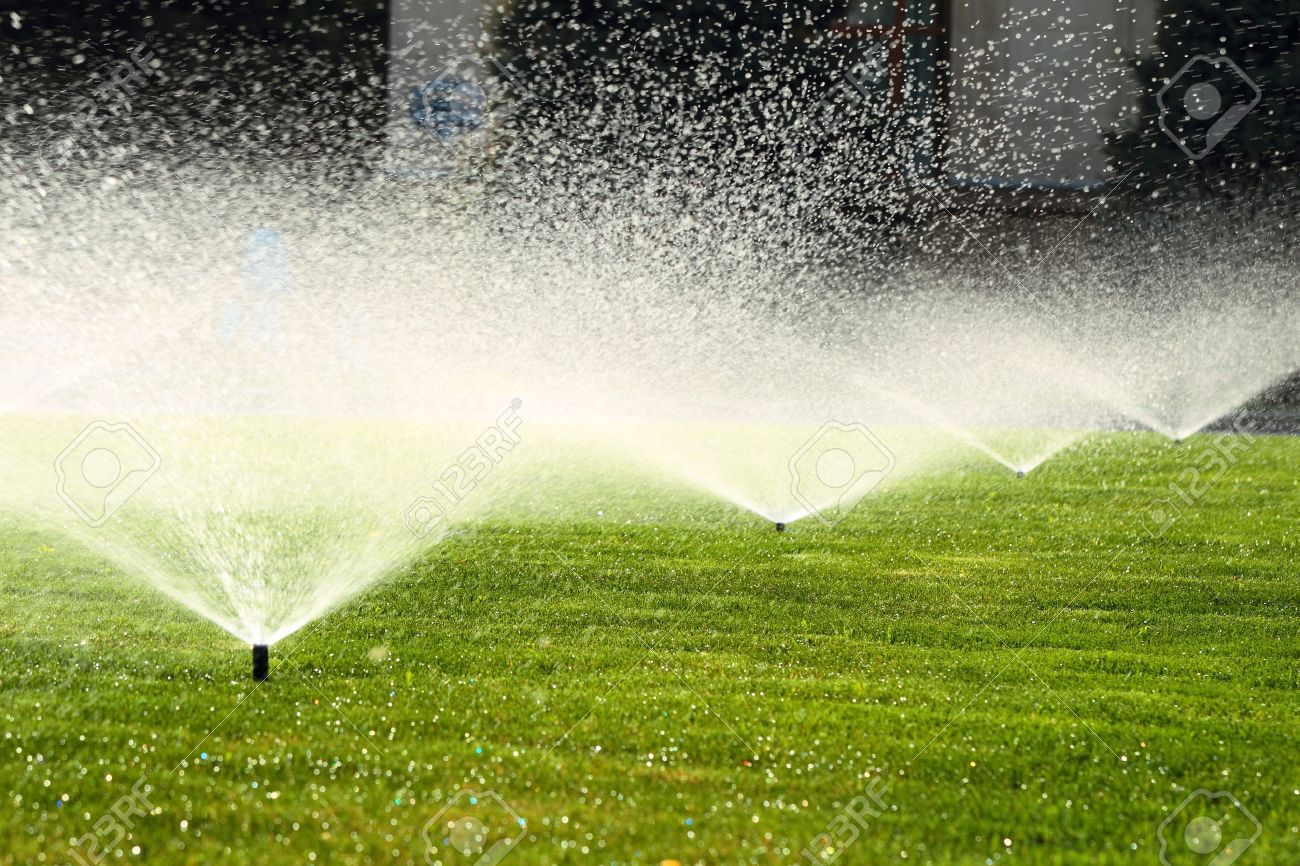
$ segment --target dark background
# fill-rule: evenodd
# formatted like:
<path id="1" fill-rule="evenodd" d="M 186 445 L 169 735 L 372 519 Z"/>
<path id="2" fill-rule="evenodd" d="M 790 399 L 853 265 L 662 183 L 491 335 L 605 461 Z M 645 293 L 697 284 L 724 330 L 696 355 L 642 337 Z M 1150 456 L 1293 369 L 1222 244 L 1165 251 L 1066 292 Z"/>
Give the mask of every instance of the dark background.
<path id="1" fill-rule="evenodd" d="M 104 75 L 102 70 L 150 37 L 158 67 L 130 109 L 130 126 L 161 139 L 204 143 L 215 156 L 241 151 L 264 155 L 336 155 L 363 165 L 381 145 L 387 110 L 385 83 L 389 12 L 383 0 L 313 0 L 300 4 L 262 0 L 217 0 L 179 3 L 162 0 L 87 0 L 47 3 L 0 0 L 0 147 L 15 155 L 39 141 L 55 118 Z M 495 51 L 537 80 L 550 74 L 578 108 L 573 119 L 585 118 L 598 100 L 609 118 L 663 114 L 708 118 L 711 103 L 740 101 L 745 109 L 712 116 L 740 117 L 751 132 L 772 118 L 782 124 L 781 107 L 762 71 L 773 63 L 804 70 L 807 84 L 815 84 L 817 61 L 844 61 L 827 55 L 815 36 L 843 14 L 843 0 L 762 3 L 635 0 L 543 0 L 504 6 L 497 16 Z M 1141 188 L 1168 183 L 1201 195 L 1257 198 L 1294 194 L 1300 159 L 1300 0 L 1168 0 L 1157 44 L 1165 56 L 1135 60 L 1149 87 L 1144 123 L 1111 142 L 1116 165 L 1140 168 Z M 1211 159 L 1190 165 L 1155 126 L 1154 94 L 1187 55 L 1216 52 L 1224 46 L 1267 90 L 1265 102 Z M 862 214 L 853 212 L 860 190 L 878 178 L 851 174 L 866 161 L 860 151 L 816 155 L 839 166 L 828 172 L 810 148 L 786 155 L 774 144 L 768 164 L 775 167 L 799 165 L 828 183 L 824 205 L 808 218 L 818 232 L 833 233 L 836 212 L 850 211 L 848 244 L 861 246 Z M 623 88 L 625 102 L 605 96 L 603 84 L 636 82 L 649 68 L 668 86 L 706 73 L 715 76 L 711 88 L 679 88 L 694 104 Z M 539 126 L 550 121 L 562 138 L 565 107 L 539 103 L 541 116 L 524 118 Z M 553 20 L 579 20 L 588 31 L 556 31 Z M 607 144 L 636 164 L 640 157 L 622 140 Z M 1276 393 L 1300 398 L 1300 376 Z M 800 179 L 799 201 L 807 201 L 815 180 Z M 790 182 L 788 173 L 774 178 L 772 190 Z M 645 145 L 654 153 L 664 142 L 650 136 Z M 845 141 L 870 141 L 859 129 Z M 714 169 L 732 173 L 741 169 L 719 162 Z M 899 177 L 884 172 L 883 181 L 894 184 Z"/>
<path id="2" fill-rule="evenodd" d="M 34 125 L 66 108 L 80 90 L 91 87 L 105 65 L 127 56 L 149 33 L 158 63 L 145 94 L 130 107 L 136 123 L 152 118 L 162 128 L 206 137 L 226 148 L 340 152 L 368 139 L 377 142 L 385 117 L 384 77 L 389 10 L 382 1 L 311 0 L 302 5 L 268 0 L 221 0 L 177 3 L 160 0 L 83 0 L 40 4 L 0 0 L 0 93 L 5 111 L 28 104 L 34 111 L 9 118 L 12 126 Z"/>
<path id="3" fill-rule="evenodd" d="M 34 129 L 58 111 L 108 63 L 127 54 L 151 32 L 160 62 L 148 96 L 132 108 L 186 134 L 210 138 L 224 147 L 358 154 L 377 142 L 386 116 L 384 87 L 389 13 L 384 0 L 311 0 L 302 4 L 269 0 L 82 0 L 46 3 L 0 0 L 0 106 L 13 133 Z M 844 17 L 849 0 L 533 0 L 504 1 L 496 12 L 493 50 L 531 81 L 552 81 L 548 94 L 563 94 L 567 105 L 543 105 L 559 138 L 597 103 L 604 119 L 633 116 L 730 119 L 735 132 L 790 126 L 781 93 L 786 88 L 820 91 L 829 83 L 818 73 L 847 66 L 842 44 L 820 38 L 833 22 Z M 1147 87 L 1142 124 L 1110 141 L 1117 174 L 1138 167 L 1139 186 L 1166 186 L 1212 196 L 1295 189 L 1300 164 L 1300 0 L 1164 0 L 1155 57 L 1133 59 Z M 1209 158 L 1192 163 L 1158 129 L 1154 98 L 1166 78 L 1193 54 L 1218 54 L 1222 48 L 1261 84 L 1265 100 Z M 839 141 L 873 139 L 872 129 L 859 128 L 816 145 L 833 151 Z M 872 156 L 853 151 L 834 164 L 835 171 L 852 173 Z M 627 151 L 636 141 L 625 135 L 608 152 Z M 612 126 L 598 122 L 582 132 L 588 137 Z M 789 102 L 805 110 L 810 102 L 802 93 Z M 610 83 L 627 85 L 613 95 L 603 88 Z M 874 138 L 896 137 L 896 130 L 882 129 Z M 806 156 L 811 146 L 801 140 L 794 147 Z M 580 22 L 582 29 L 555 26 L 557 22 Z M 527 119 L 539 128 L 546 115 Z"/>

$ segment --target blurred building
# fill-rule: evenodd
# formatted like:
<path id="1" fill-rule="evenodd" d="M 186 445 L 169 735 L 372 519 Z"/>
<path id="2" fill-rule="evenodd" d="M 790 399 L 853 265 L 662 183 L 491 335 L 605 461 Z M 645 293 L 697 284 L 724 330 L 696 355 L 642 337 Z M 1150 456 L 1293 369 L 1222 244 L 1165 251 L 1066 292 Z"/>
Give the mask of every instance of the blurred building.
<path id="1" fill-rule="evenodd" d="M 858 71 L 855 84 L 880 89 L 889 109 L 914 115 L 920 126 L 934 133 L 918 146 L 917 162 L 943 174 L 955 185 L 1006 187 L 1087 188 L 1105 178 L 1104 132 L 1113 128 L 1135 109 L 1138 85 L 1130 63 L 1135 54 L 1149 52 L 1155 29 L 1158 0 L 853 0 L 848 16 L 831 29 L 834 37 L 859 42 L 862 56 L 874 57 L 869 81 Z M 393 0 L 390 33 L 390 145 L 397 151 L 420 146 L 410 127 L 412 88 L 422 87 L 443 68 L 454 68 L 484 38 L 484 0 Z"/>
<path id="2" fill-rule="evenodd" d="M 945 171 L 957 183 L 1085 186 L 1105 177 L 1104 133 L 1122 123 L 1137 107 L 1138 83 L 1130 63 L 1135 55 L 1151 51 L 1156 27 L 1157 0 L 952 0 L 940 18 L 951 72 L 951 93 L 946 111 Z M 894 4 L 896 22 L 901 2 Z"/>
<path id="3" fill-rule="evenodd" d="M 879 83 L 898 110 L 913 112 L 935 129 L 933 164 L 955 184 L 984 186 L 1086 187 L 1105 178 L 1104 132 L 1121 124 L 1137 105 L 1138 84 L 1130 63 L 1136 54 L 1149 52 L 1155 31 L 1157 0 L 856 0 L 848 19 L 835 28 L 842 37 L 878 44 L 888 66 Z"/>

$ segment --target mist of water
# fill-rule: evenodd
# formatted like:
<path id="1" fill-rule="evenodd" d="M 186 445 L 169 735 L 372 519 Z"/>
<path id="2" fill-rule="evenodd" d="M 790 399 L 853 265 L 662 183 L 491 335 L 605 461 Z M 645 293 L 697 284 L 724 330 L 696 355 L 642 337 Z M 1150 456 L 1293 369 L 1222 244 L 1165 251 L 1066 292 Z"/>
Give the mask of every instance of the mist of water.
<path id="1" fill-rule="evenodd" d="M 1001 209 L 954 202 L 943 180 L 919 178 L 905 148 L 835 127 L 829 144 L 789 66 L 779 67 L 763 110 L 789 111 L 799 122 L 769 122 L 742 97 L 732 118 L 681 110 L 670 89 L 645 95 L 652 104 L 601 102 L 639 70 L 607 68 L 605 79 L 572 78 L 598 101 L 439 155 L 435 173 L 333 171 L 329 158 L 294 170 L 209 147 L 193 129 L 168 131 L 172 149 L 141 133 L 130 145 L 65 149 L 55 170 L 34 148 L 1 149 L 0 506 L 60 532 L 249 643 L 274 643 L 427 552 L 441 537 L 519 504 L 582 496 L 575 456 L 613 473 L 635 466 L 783 524 L 814 517 L 849 532 L 848 510 L 869 522 L 872 498 L 955 466 L 986 459 L 1025 474 L 1092 432 L 1147 427 L 1180 439 L 1300 368 L 1300 289 L 1289 251 L 1294 229 L 1267 219 L 1237 229 L 1238 244 L 1205 252 L 1205 238 L 1234 217 L 1211 214 L 1184 227 L 1119 227 L 1086 215 L 1005 226 Z M 889 114 L 883 132 L 911 136 L 905 119 Z"/>

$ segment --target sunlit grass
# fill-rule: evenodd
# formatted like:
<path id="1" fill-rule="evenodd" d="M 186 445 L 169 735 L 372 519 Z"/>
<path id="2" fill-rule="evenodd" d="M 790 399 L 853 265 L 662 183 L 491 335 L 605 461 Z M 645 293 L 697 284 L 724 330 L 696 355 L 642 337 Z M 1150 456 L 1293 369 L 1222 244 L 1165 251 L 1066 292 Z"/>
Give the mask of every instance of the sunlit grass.
<path id="1" fill-rule="evenodd" d="M 143 862 L 423 862 L 423 827 L 461 787 L 498 793 L 527 823 L 527 835 L 504 863 L 794 863 L 874 776 L 888 780 L 887 812 L 869 822 L 837 862 L 1157 863 L 1157 825 L 1195 788 L 1232 791 L 1264 827 L 1241 864 L 1293 863 L 1300 838 L 1296 719 L 1300 714 L 1300 535 L 1300 440 L 1260 438 L 1242 449 L 1158 538 L 1150 534 L 1152 505 L 1172 496 L 1216 439 L 1203 434 L 1176 446 L 1152 435 L 1095 436 L 1021 478 L 990 462 L 917 479 L 870 496 L 833 530 L 805 520 L 779 535 L 759 517 L 637 475 L 594 474 L 552 510 L 495 508 L 491 519 L 463 525 L 422 560 L 274 647 L 271 681 L 254 689 L 247 647 L 55 535 L 12 520 L 0 535 L 4 614 L 0 621 L 0 788 L 6 798 L 0 862 L 78 862 L 68 849 L 145 776 L 152 810 L 120 835 L 103 823 L 96 838 Z M 475 862 L 444 850 L 442 863 Z"/>

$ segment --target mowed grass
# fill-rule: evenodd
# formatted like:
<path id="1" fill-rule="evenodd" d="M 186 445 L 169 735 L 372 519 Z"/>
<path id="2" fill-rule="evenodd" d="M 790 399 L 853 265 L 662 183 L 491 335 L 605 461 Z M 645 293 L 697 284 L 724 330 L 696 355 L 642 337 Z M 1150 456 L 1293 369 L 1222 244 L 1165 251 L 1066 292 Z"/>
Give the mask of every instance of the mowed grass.
<path id="1" fill-rule="evenodd" d="M 847 841 L 836 862 L 1158 864 L 1158 825 L 1194 790 L 1231 791 L 1263 827 L 1239 864 L 1297 864 L 1300 850 L 1300 439 L 1259 438 L 1191 486 L 1204 491 L 1159 538 L 1148 533 L 1149 509 L 1206 459 L 1217 438 L 1203 434 L 1176 445 L 1150 435 L 1094 436 L 1022 479 L 973 459 L 969 468 L 915 481 L 867 500 L 833 529 L 805 520 L 783 533 L 724 504 L 632 476 L 593 476 L 566 508 L 463 526 L 417 563 L 273 648 L 271 681 L 253 688 L 248 649 L 55 535 L 12 523 L 0 533 L 0 794 L 0 862 L 285 863 L 418 863 L 426 860 L 425 826 L 449 803 L 499 829 L 510 820 L 490 795 L 468 804 L 467 792 L 495 792 L 527 825 L 504 864 L 794 864 L 823 830 Z M 850 826 L 843 810 L 879 776 L 887 786 L 885 813 Z M 143 816 L 114 805 L 134 788 L 148 792 Z M 429 862 L 481 862 L 440 845 Z M 1209 862 L 1176 844 L 1170 862 Z"/>

